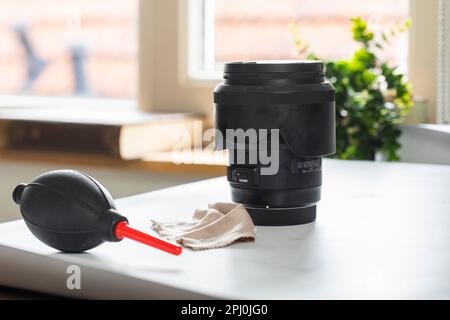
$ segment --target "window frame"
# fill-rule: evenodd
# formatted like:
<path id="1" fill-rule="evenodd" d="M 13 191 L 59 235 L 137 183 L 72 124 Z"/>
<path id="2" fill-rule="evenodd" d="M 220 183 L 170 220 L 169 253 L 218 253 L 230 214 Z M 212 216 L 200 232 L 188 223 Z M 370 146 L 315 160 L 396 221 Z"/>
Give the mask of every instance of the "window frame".
<path id="1" fill-rule="evenodd" d="M 189 21 L 188 17 L 190 0 L 178 0 L 174 1 L 160 0 L 139 0 L 139 80 L 139 106 L 143 111 L 186 112 L 200 113 L 206 116 L 205 127 L 211 127 L 213 115 L 213 88 L 220 80 L 194 79 L 189 76 L 188 63 Z"/>
<path id="2" fill-rule="evenodd" d="M 410 83 L 415 97 L 424 97 L 427 103 L 427 123 L 438 123 L 437 110 L 438 80 L 438 40 L 437 36 L 438 32 L 438 25 L 437 21 L 438 13 L 438 0 L 420 1 L 422 0 L 410 0 L 410 6 L 411 28 L 409 34 L 409 45 L 408 54 L 409 58 L 408 65 L 408 79 Z"/>
<path id="3" fill-rule="evenodd" d="M 187 73 L 188 79 L 195 81 L 204 81 L 207 85 L 209 80 L 217 80 L 221 78 L 221 66 L 215 63 L 214 54 L 215 19 L 214 12 L 215 2 L 204 0 L 191 0 L 186 3 L 187 16 L 186 18 L 187 24 Z"/>
<path id="4" fill-rule="evenodd" d="M 438 33 L 437 48 L 438 52 L 437 61 L 437 75 L 438 79 L 437 88 L 437 94 L 436 117 L 437 123 L 441 123 L 450 124 L 450 33 L 447 31 L 450 30 L 450 3 L 445 0 L 438 0 Z"/>

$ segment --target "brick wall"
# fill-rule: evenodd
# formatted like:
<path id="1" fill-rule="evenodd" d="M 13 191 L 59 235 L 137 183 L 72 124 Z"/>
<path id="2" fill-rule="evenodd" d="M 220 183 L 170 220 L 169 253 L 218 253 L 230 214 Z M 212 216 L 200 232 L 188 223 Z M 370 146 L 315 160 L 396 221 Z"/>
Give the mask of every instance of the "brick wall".
<path id="1" fill-rule="evenodd" d="M 347 57 L 352 53 L 356 46 L 352 39 L 350 17 L 362 16 L 368 19 L 369 25 L 377 30 L 387 30 L 396 23 L 404 21 L 408 16 L 408 0 L 279 0 L 275 1 L 243 0 L 236 1 L 224 0 L 215 0 L 216 22 L 215 53 L 217 61 L 264 59 L 295 59 L 299 57 L 295 49 L 293 35 L 289 27 L 292 22 L 298 24 L 298 35 L 310 45 L 310 50 L 326 59 L 337 59 Z M 407 33 L 398 36 L 391 46 L 387 47 L 381 55 L 396 64 L 406 64 L 407 52 Z"/>
<path id="2" fill-rule="evenodd" d="M 92 95 L 122 98 L 131 98 L 137 95 L 137 0 L 71 0 L 2 0 L 0 6 L 0 94 L 18 94 L 26 81 L 26 58 L 24 50 L 13 30 L 14 26 L 20 23 L 26 25 L 33 45 L 38 55 L 49 62 L 32 87 L 30 93 L 40 95 L 71 95 L 74 89 L 73 70 L 69 48 L 75 45 L 84 47 L 86 54 L 86 77 Z"/>

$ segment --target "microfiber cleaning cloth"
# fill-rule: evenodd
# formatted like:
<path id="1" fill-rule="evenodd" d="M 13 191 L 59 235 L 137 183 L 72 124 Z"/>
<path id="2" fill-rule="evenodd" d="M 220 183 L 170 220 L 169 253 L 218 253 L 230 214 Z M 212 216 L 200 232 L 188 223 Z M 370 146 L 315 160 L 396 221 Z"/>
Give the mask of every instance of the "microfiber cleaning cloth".
<path id="1" fill-rule="evenodd" d="M 225 247 L 237 241 L 255 241 L 256 228 L 248 212 L 242 204 L 220 202 L 209 204 L 207 209 L 197 209 L 194 213 L 192 218 L 184 221 L 160 222 L 152 220 L 152 229 L 156 231 L 160 236 L 168 240 L 174 240 L 178 243 L 194 250 L 199 250 Z"/>

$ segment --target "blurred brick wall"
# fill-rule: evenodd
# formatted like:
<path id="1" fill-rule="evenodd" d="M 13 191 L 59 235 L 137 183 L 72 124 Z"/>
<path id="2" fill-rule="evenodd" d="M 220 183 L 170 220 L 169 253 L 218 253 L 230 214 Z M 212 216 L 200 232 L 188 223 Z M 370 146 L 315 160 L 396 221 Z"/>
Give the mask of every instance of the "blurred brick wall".
<path id="1" fill-rule="evenodd" d="M 403 21 L 407 18 L 409 13 L 408 0 L 279 0 L 275 1 L 243 0 L 236 1 L 224 0 L 215 0 L 216 22 L 215 53 L 217 61 L 264 59 L 296 59 L 298 55 L 295 49 L 293 36 L 289 26 L 290 22 L 298 23 L 298 35 L 309 43 L 311 51 L 326 59 L 337 59 L 350 56 L 356 46 L 352 39 L 350 17 L 361 16 L 367 18 L 370 26 L 378 30 L 386 30 L 399 21 Z M 406 67 L 407 51 L 407 33 L 398 36 L 391 46 L 386 48 L 381 55 L 394 63 Z"/>
<path id="2" fill-rule="evenodd" d="M 18 23 L 24 23 L 28 26 L 31 40 L 39 56 L 50 62 L 38 78 L 30 93 L 40 95 L 71 95 L 74 87 L 73 70 L 68 49 L 71 45 L 78 44 L 85 46 L 87 56 L 86 65 L 87 81 L 93 96 L 125 98 L 134 98 L 137 94 L 137 36 L 138 29 L 137 20 L 138 0 L 132 0 L 33 0 L 0 0 L 0 94 L 18 94 L 26 78 L 26 60 L 24 50 L 12 28 Z"/>

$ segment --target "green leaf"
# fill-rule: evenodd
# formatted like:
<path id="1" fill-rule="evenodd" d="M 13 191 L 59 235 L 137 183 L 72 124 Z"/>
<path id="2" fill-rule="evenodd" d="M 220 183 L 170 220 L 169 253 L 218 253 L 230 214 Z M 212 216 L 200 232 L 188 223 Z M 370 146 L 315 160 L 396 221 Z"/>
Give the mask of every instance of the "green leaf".
<path id="1" fill-rule="evenodd" d="M 410 29 L 411 25 L 411 21 L 408 17 L 408 19 L 406 19 L 404 25 L 406 29 Z"/>

